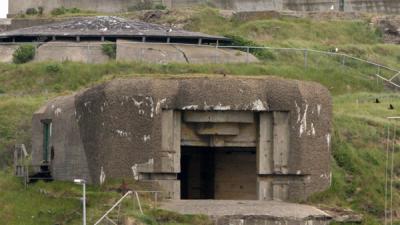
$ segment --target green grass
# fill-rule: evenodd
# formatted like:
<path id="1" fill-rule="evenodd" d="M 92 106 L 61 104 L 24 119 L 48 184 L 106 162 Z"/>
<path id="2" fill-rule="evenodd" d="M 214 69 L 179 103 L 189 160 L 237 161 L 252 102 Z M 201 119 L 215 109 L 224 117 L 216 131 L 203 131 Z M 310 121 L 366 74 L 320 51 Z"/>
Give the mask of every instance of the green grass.
<path id="1" fill-rule="evenodd" d="M 8 167 L 11 155 L 10 150 L 15 143 L 29 143 L 31 114 L 50 98 L 63 95 L 119 77 L 132 77 L 145 76 L 164 77 L 173 75 L 188 76 L 211 75 L 276 76 L 286 78 L 319 82 L 328 88 L 333 95 L 334 113 L 332 144 L 332 186 L 324 192 L 313 195 L 307 202 L 318 205 L 349 208 L 364 215 L 364 225 L 381 224 L 380 220 L 384 214 L 385 158 L 386 130 L 391 123 L 385 117 L 400 114 L 400 94 L 392 92 L 373 76 L 377 72 L 377 68 L 350 60 L 343 62 L 341 57 L 323 56 L 309 52 L 306 68 L 304 60 L 304 52 L 270 51 L 265 61 L 253 64 L 227 64 L 221 63 L 201 65 L 174 64 L 160 65 L 141 63 L 124 63 L 112 62 L 96 65 L 69 62 L 59 63 L 29 63 L 22 65 L 0 64 L 0 167 Z M 220 35 L 228 34 L 237 35 L 261 45 L 285 47 L 308 48 L 331 51 L 337 47 L 340 52 L 371 60 L 394 67 L 400 64 L 400 46 L 382 43 L 382 34 L 369 25 L 369 20 L 346 21 L 282 18 L 241 21 L 236 18 L 222 16 L 216 9 L 205 7 L 190 9 L 190 15 L 181 15 L 173 10 L 158 20 L 164 23 L 185 21 L 185 29 Z M 80 224 L 80 207 L 79 203 L 80 187 L 67 182 L 38 183 L 25 190 L 19 180 L 11 176 L 11 172 L 6 169 L 0 173 L 0 224 Z M 204 216 L 189 217 L 163 211 L 151 209 L 148 201 L 145 205 L 146 216 L 142 216 L 135 210 L 127 210 L 133 208 L 132 200 L 124 204 L 123 213 L 134 217 L 145 224 L 193 224 L 197 225 L 210 223 Z M 116 181 L 103 187 L 89 187 L 89 199 L 88 212 L 90 224 L 94 222 L 119 195 L 113 191 L 120 181 Z M 400 182 L 397 178 L 395 182 L 395 209 L 400 210 Z M 396 144 L 395 174 L 400 178 L 400 149 Z M 393 73 L 381 70 L 380 74 L 389 78 Z M 394 104 L 395 110 L 387 110 L 389 104 Z M 122 15 L 134 18 L 138 13 Z M 380 104 L 373 103 L 377 97 L 381 100 Z"/>

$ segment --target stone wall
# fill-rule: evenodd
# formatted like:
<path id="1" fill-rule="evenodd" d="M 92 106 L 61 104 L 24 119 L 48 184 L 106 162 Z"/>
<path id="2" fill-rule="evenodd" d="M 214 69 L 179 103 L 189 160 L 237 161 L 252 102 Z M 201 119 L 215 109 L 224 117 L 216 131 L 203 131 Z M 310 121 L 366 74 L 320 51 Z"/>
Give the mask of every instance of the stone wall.
<path id="1" fill-rule="evenodd" d="M 376 13 L 400 13 L 400 1 L 394 0 L 355 0 L 351 1 L 343 0 L 213 0 L 209 1 L 203 0 L 153 0 L 157 3 L 162 3 L 170 8 L 176 8 L 189 7 L 198 4 L 209 2 L 220 8 L 225 9 L 241 11 L 289 10 L 300 11 L 328 11 L 332 10 L 339 11 L 358 11 Z M 63 6 L 67 8 L 78 8 L 84 10 L 89 10 L 108 13 L 125 12 L 131 7 L 136 5 L 140 0 L 116 0 L 112 1 L 106 0 L 35 0 L 12 0 L 9 4 L 9 12 L 10 16 L 20 13 L 25 13 L 26 9 L 31 8 L 36 8 L 40 6 L 44 8 L 45 12 L 49 12 L 53 9 Z"/>

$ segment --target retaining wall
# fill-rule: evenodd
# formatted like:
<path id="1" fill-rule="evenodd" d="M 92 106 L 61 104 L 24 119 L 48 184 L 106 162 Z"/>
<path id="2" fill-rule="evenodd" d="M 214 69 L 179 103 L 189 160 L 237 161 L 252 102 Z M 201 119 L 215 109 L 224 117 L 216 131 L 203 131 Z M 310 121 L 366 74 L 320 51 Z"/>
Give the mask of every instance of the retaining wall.
<path id="1" fill-rule="evenodd" d="M 258 59 L 254 56 L 245 52 L 231 49 L 225 49 L 205 46 L 174 44 L 169 45 L 160 43 L 144 43 L 138 42 L 134 43 L 129 41 L 119 40 L 117 43 L 116 61 L 141 61 L 151 63 L 157 63 L 161 64 L 170 63 L 192 63 L 196 64 L 207 63 L 235 63 L 258 62 Z M 58 62 L 69 61 L 88 63 L 104 63 L 111 59 L 103 53 L 102 46 L 105 42 L 79 42 L 57 41 L 53 41 L 37 45 L 36 55 L 34 61 L 54 61 Z M 12 62 L 12 56 L 14 52 L 19 46 L 17 43 L 10 45 L 0 45 L 0 62 L 8 63 Z"/>
<path id="2" fill-rule="evenodd" d="M 152 0 L 157 4 L 161 3 L 170 8 L 176 8 L 189 7 L 197 4 L 206 3 L 210 3 L 220 8 L 241 11 L 289 10 L 300 11 L 358 11 L 376 13 L 383 13 L 394 14 L 400 12 L 400 1 L 396 0 L 354 0 L 350 1 L 344 0 L 212 0 L 208 1 L 204 0 Z M 13 0 L 9 2 L 9 14 L 12 16 L 21 13 L 25 13 L 28 8 L 32 8 L 43 7 L 45 13 L 62 6 L 69 8 L 78 8 L 84 10 L 88 10 L 107 13 L 126 12 L 130 8 L 138 4 L 139 0 L 115 0 L 111 1 L 107 0 Z"/>

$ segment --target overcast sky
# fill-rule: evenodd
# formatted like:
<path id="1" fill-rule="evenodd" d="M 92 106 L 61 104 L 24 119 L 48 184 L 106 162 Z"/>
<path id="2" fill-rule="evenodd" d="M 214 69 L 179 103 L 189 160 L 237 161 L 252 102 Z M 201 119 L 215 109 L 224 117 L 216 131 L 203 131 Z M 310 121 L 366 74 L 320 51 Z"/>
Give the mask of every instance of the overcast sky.
<path id="1" fill-rule="evenodd" d="M 8 10 L 8 0 L 0 0 L 0 18 L 5 18 L 7 14 Z"/>

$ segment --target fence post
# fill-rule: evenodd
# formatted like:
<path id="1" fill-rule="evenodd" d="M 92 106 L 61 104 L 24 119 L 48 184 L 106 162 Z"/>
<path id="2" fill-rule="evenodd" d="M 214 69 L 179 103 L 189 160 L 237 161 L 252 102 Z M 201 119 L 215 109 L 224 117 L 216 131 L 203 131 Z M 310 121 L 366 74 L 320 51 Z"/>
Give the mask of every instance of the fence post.
<path id="1" fill-rule="evenodd" d="M 304 66 L 306 70 L 308 66 L 308 51 L 307 50 L 308 49 L 304 50 Z"/>
<path id="2" fill-rule="evenodd" d="M 248 46 L 247 49 L 246 61 L 247 65 L 249 63 L 249 59 L 250 49 Z"/>
<path id="3" fill-rule="evenodd" d="M 345 60 L 346 58 L 343 54 L 342 57 L 342 65 L 344 68 L 345 64 Z"/>
<path id="4" fill-rule="evenodd" d="M 377 74 L 378 76 L 376 76 L 376 84 L 378 88 L 379 84 L 379 78 L 377 77 L 380 76 L 380 70 L 381 70 L 379 65 L 377 65 Z"/>

